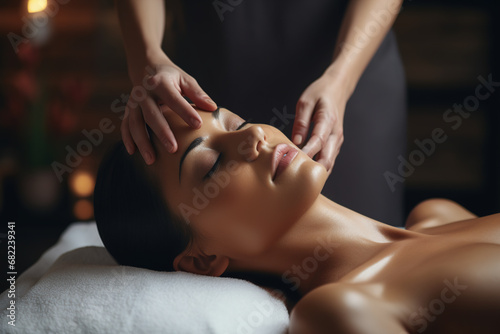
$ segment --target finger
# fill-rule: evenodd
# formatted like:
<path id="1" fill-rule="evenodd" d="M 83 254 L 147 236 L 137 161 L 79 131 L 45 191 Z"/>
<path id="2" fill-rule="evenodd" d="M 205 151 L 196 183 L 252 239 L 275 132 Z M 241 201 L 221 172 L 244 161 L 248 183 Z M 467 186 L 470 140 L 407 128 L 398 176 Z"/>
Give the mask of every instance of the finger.
<path id="1" fill-rule="evenodd" d="M 306 137 L 308 132 L 314 108 L 314 104 L 305 99 L 302 96 L 297 103 L 296 108 L 296 114 L 293 126 L 292 135 L 292 140 L 295 145 L 301 145 Z"/>
<path id="2" fill-rule="evenodd" d="M 339 152 L 339 145 L 337 145 L 338 139 L 335 135 L 331 134 L 322 150 L 318 154 L 317 158 L 317 162 L 325 166 L 326 170 L 329 171 L 332 169 L 336 158 Z"/>
<path id="3" fill-rule="evenodd" d="M 172 82 L 166 82 L 163 84 L 161 84 L 156 87 L 153 92 L 171 109 L 175 112 L 189 125 L 196 129 L 200 127 L 202 122 L 201 118 L 191 104 L 181 95 L 181 91 L 180 87 L 176 87 Z"/>
<path id="4" fill-rule="evenodd" d="M 164 145 L 168 152 L 173 153 L 177 150 L 177 143 L 174 135 L 168 123 L 160 109 L 158 105 L 152 98 L 153 97 L 148 96 L 141 104 L 143 116 L 145 121 L 150 127 L 160 142 Z"/>
<path id="5" fill-rule="evenodd" d="M 313 158 L 315 154 L 319 152 L 321 149 L 323 144 L 322 144 L 321 140 L 318 136 L 314 135 L 309 139 L 307 143 L 302 149 L 302 151 L 308 155 L 309 157 Z"/>
<path id="6" fill-rule="evenodd" d="M 128 107 L 126 106 L 124 117 L 123 117 L 120 129 L 121 131 L 122 140 L 128 153 L 132 155 L 135 151 L 135 145 L 130 132 L 129 127 L 129 117 L 130 111 Z"/>
<path id="7" fill-rule="evenodd" d="M 325 111 L 317 111 L 315 115 L 314 126 L 310 139 L 306 145 L 304 146 L 303 151 L 307 153 L 311 157 L 312 157 L 321 150 L 324 146 L 327 140 L 329 135 L 332 131 L 332 125 Z"/>
<path id="8" fill-rule="evenodd" d="M 188 78 L 181 79 L 181 89 L 185 96 L 189 98 L 195 105 L 203 110 L 212 111 L 216 110 L 217 106 L 215 102 L 203 91 L 195 79 L 191 77 L 186 77 Z"/>
<path id="9" fill-rule="evenodd" d="M 143 158 L 148 165 L 152 164 L 155 160 L 155 156 L 153 148 L 146 130 L 144 119 L 139 107 L 138 106 L 135 108 L 131 108 L 129 118 L 129 127 L 133 140 L 138 148 Z"/>

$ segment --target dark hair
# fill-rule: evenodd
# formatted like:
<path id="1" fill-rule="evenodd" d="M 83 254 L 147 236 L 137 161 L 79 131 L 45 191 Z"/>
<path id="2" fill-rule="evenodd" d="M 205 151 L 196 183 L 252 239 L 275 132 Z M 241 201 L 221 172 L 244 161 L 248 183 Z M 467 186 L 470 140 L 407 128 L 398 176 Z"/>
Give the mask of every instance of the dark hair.
<path id="1" fill-rule="evenodd" d="M 191 232 L 187 224 L 173 215 L 166 203 L 159 186 L 159 182 L 146 172 L 146 166 L 139 153 L 132 155 L 128 154 L 121 140 L 106 154 L 102 161 L 98 171 L 94 193 L 94 214 L 99 234 L 106 248 L 119 264 L 132 266 L 155 270 L 174 271 L 173 260 L 189 245 L 192 238 Z"/>

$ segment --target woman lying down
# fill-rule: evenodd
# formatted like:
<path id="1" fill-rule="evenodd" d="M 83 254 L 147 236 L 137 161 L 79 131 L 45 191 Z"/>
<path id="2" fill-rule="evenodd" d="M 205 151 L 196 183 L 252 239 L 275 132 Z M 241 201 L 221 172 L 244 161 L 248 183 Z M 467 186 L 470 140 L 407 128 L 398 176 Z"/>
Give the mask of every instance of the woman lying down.
<path id="1" fill-rule="evenodd" d="M 302 297 L 291 311 L 289 333 L 500 333 L 500 214 L 479 218 L 454 202 L 438 199 L 424 201 L 410 213 L 404 230 L 373 220 L 339 205 L 319 194 L 327 177 L 326 169 L 302 152 L 282 133 L 272 126 L 245 122 L 237 115 L 225 109 L 209 112 L 198 111 L 204 123 L 200 129 L 193 130 L 174 112 L 165 108 L 164 113 L 179 143 L 179 150 L 175 154 L 167 153 L 156 137 L 152 138 L 157 154 L 157 162 L 147 167 L 139 154 L 129 156 L 121 142 L 105 158 L 99 170 L 95 192 L 95 216 L 102 241 L 112 256 L 121 264 L 165 271 L 184 271 L 204 275 L 219 276 L 226 272 L 262 272 L 280 277 L 293 284 Z"/>

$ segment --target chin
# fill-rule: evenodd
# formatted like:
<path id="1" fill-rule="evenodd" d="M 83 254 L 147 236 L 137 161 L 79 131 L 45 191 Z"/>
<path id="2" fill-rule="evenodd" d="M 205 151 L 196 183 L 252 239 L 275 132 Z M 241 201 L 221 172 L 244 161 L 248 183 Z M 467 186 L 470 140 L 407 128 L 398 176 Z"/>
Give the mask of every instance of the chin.
<path id="1" fill-rule="evenodd" d="M 289 212 L 288 219 L 297 219 L 305 213 L 312 205 L 321 193 L 327 179 L 328 174 L 324 166 L 310 158 L 305 153 L 301 152 L 297 157 L 301 161 L 295 161 L 295 166 L 289 170 L 286 176 L 281 183 L 281 194 L 280 198 L 281 204 L 287 209 L 284 211 Z"/>
<path id="2" fill-rule="evenodd" d="M 299 152 L 292 163 L 287 168 L 274 182 L 275 189 L 277 192 L 274 196 L 273 200 L 269 201 L 268 205 L 273 208 L 279 208 L 280 216 L 273 218 L 289 222 L 297 219 L 305 213 L 311 206 L 321 193 L 327 179 L 328 175 L 326 168 L 321 164 L 315 161 L 311 158 L 285 136 L 282 132 L 275 128 L 270 126 L 266 130 L 268 131 L 273 143 L 285 143 L 295 148 Z"/>
<path id="3" fill-rule="evenodd" d="M 262 255 L 268 250 L 290 230 L 296 223 L 313 205 L 319 196 L 327 178 L 327 173 L 325 167 L 303 154 L 300 158 L 293 170 L 288 170 L 285 176 L 277 187 L 279 188 L 278 193 L 273 195 L 272 199 L 262 205 L 260 212 L 265 212 L 265 218 L 261 219 L 263 228 L 266 232 L 260 235 L 266 235 L 260 248 L 258 254 Z"/>
<path id="4" fill-rule="evenodd" d="M 312 200 L 316 199 L 321 192 L 326 182 L 328 175 L 325 167 L 321 164 L 315 161 L 307 156 L 297 176 L 300 189 L 304 189 L 300 192 L 304 193 L 304 197 L 306 197 Z"/>

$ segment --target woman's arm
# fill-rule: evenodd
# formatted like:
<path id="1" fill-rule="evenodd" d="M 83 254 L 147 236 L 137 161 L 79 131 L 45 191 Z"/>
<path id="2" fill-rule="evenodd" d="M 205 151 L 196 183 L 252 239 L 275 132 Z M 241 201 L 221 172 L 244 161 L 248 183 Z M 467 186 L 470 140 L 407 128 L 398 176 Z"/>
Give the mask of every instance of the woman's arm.
<path id="1" fill-rule="evenodd" d="M 323 75 L 309 86 L 304 92 L 297 103 L 296 114 L 292 136 L 293 143 L 300 146 L 306 138 L 311 122 L 315 124 L 309 140 L 302 150 L 312 157 L 317 154 L 317 161 L 323 164 L 330 172 L 343 140 L 343 121 L 346 104 L 353 92 L 362 74 L 395 20 L 401 8 L 402 0 L 351 0 L 346 10 L 337 40 L 331 65 L 325 71 Z"/>

